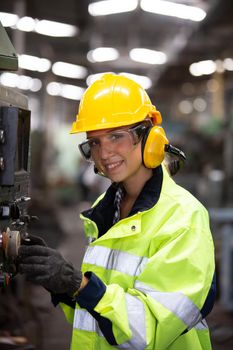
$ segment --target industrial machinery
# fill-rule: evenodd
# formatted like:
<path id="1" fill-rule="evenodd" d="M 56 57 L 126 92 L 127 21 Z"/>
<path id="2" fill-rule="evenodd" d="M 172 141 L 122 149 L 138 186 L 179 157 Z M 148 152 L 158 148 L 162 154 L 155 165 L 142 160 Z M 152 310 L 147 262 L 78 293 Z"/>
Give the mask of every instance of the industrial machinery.
<path id="1" fill-rule="evenodd" d="M 28 197 L 29 179 L 29 150 L 30 128 L 30 112 L 28 109 L 28 104 L 27 97 L 12 89 L 0 85 L 0 289 L 8 284 L 10 280 L 17 272 L 17 260 L 18 250 L 22 239 L 27 239 L 26 228 L 30 218 L 27 214 L 27 202 L 31 199 Z M 0 71 L 18 70 L 18 60 L 14 49 L 3 27 L 0 22 Z"/>

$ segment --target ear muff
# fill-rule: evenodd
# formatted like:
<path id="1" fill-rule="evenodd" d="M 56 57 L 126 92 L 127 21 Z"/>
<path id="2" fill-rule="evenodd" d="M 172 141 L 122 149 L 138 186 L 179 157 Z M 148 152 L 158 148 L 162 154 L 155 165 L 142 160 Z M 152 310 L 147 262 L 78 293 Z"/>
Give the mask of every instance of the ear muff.
<path id="1" fill-rule="evenodd" d="M 164 129 L 160 126 L 153 126 L 152 128 L 148 128 L 147 132 L 144 136 L 142 142 L 142 156 L 145 167 L 150 168 L 155 168 L 161 164 L 164 159 L 165 155 L 165 145 L 169 144 L 169 142 L 166 136 Z"/>

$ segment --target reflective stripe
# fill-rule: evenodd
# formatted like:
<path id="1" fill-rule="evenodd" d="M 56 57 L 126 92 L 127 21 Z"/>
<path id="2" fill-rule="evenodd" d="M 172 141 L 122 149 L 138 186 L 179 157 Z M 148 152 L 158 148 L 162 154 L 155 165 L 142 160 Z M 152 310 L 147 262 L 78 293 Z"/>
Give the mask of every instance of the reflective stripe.
<path id="1" fill-rule="evenodd" d="M 116 346 L 118 349 L 131 350 L 142 350 L 146 348 L 146 322 L 145 311 L 143 303 L 137 298 L 130 295 L 130 294 L 126 293 L 126 301 L 129 324 L 129 325 L 132 332 L 132 338 L 127 342 L 120 345 Z"/>
<path id="2" fill-rule="evenodd" d="M 134 287 L 139 290 L 148 295 L 161 304 L 178 317 L 185 324 L 190 328 L 194 326 L 202 319 L 202 315 L 197 307 L 188 297 L 183 294 L 179 292 L 160 292 L 153 289 L 138 281 L 136 281 Z"/>
<path id="3" fill-rule="evenodd" d="M 148 258 L 135 255 L 101 246 L 89 246 L 85 254 L 83 262 L 87 264 L 91 264 L 103 267 L 108 270 L 115 270 L 131 276 L 138 276 L 142 271 L 144 267 L 148 260 Z"/>
<path id="4" fill-rule="evenodd" d="M 138 298 L 134 297 L 127 293 L 126 294 L 126 303 L 129 322 L 129 325 L 132 332 L 132 338 L 127 342 L 123 344 L 114 347 L 121 349 L 128 350 L 135 350 L 139 349 L 141 350 L 145 349 L 146 345 L 146 334 L 145 313 L 144 306 L 142 302 Z M 104 337 L 104 336 L 100 329 L 96 320 L 91 316 L 89 312 L 83 309 L 75 309 L 73 328 L 76 329 L 89 332 L 96 332 L 100 336 Z"/>
<path id="5" fill-rule="evenodd" d="M 98 323 L 92 316 L 88 311 L 81 309 L 75 309 L 74 317 L 73 326 L 74 329 L 78 329 L 83 331 L 92 332 L 96 332 L 99 336 L 103 336 L 103 335 L 98 325 Z"/>
<path id="6" fill-rule="evenodd" d="M 194 329 L 199 330 L 207 330 L 209 329 L 207 323 L 205 319 L 202 320 L 197 324 L 193 327 Z"/>

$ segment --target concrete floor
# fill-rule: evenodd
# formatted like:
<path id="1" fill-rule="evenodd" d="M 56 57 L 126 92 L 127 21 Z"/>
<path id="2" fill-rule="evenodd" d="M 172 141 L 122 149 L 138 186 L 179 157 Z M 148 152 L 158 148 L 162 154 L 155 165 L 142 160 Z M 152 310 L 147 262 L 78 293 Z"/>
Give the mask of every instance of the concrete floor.
<path id="1" fill-rule="evenodd" d="M 34 315 L 26 328 L 26 334 L 28 338 L 35 346 L 35 350 L 68 350 L 72 328 L 66 321 L 63 314 L 59 307 L 54 308 L 50 301 L 50 296 L 43 288 L 27 284 L 27 291 L 31 301 Z M 78 212 L 85 207 L 85 204 L 81 207 L 77 205 L 65 207 L 58 207 L 56 210 L 56 216 L 65 235 L 57 247 L 66 258 L 79 267 L 81 263 L 85 247 L 85 241 L 81 224 L 78 217 Z M 208 323 L 211 331 L 212 336 L 213 350 L 233 350 L 233 316 L 224 310 L 218 301 L 215 307 L 208 319 Z"/>

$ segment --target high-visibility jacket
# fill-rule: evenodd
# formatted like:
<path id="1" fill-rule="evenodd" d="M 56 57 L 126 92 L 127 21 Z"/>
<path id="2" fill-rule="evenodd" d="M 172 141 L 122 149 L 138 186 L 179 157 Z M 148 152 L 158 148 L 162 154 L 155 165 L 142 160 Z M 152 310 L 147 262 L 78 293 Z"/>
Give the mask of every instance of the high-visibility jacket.
<path id="1" fill-rule="evenodd" d="M 123 219 L 108 229 L 106 233 L 99 237 L 100 225 L 91 219 L 102 216 L 106 221 L 110 220 L 107 213 L 112 201 L 105 205 L 106 195 L 101 197 L 92 210 L 80 215 L 84 223 L 86 235 L 92 240 L 87 249 L 83 260 L 82 269 L 91 280 L 77 297 L 74 309 L 62 303 L 67 318 L 73 325 L 73 332 L 71 346 L 71 350 L 106 350 L 110 349 L 151 350 L 210 350 L 211 346 L 207 323 L 204 318 L 209 312 L 212 307 L 213 300 L 212 285 L 214 273 L 214 248 L 209 225 L 208 213 L 201 203 L 188 192 L 173 181 L 165 169 L 158 171 L 145 187 L 140 195 L 137 207 L 133 214 Z M 161 178 L 161 187 L 153 193 L 153 185 Z M 144 210 L 138 210 L 142 202 L 146 202 Z M 156 203 L 153 202 L 153 196 L 157 196 Z"/>

